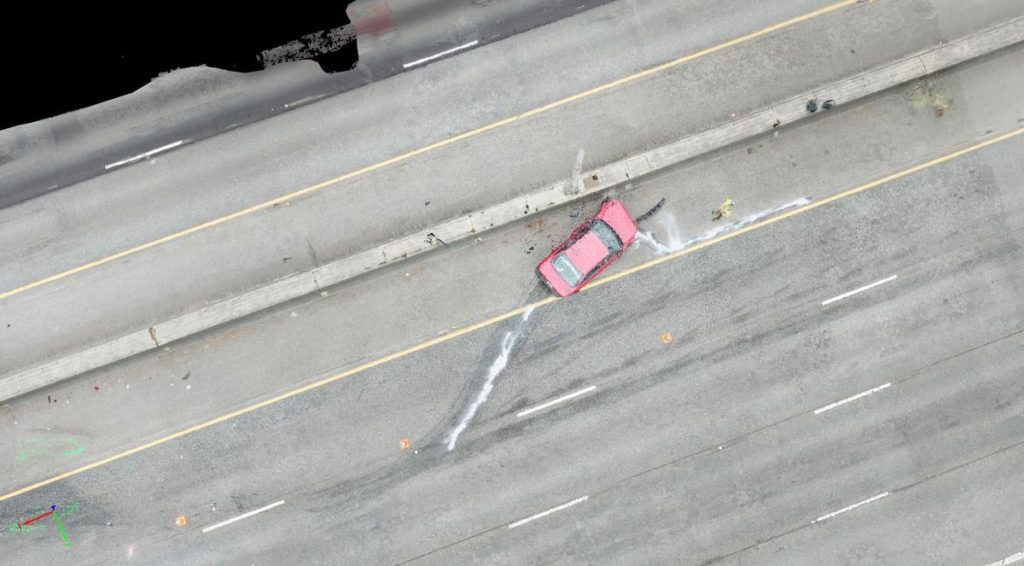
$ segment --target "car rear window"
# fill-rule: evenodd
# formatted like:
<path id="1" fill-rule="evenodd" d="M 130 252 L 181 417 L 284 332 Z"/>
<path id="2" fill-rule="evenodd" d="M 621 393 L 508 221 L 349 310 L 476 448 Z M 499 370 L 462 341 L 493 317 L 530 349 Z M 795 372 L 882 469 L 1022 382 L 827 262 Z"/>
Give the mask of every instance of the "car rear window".
<path id="1" fill-rule="evenodd" d="M 622 248 L 622 243 L 618 236 L 610 226 L 602 220 L 599 219 L 594 221 L 591 227 L 591 231 L 602 241 L 608 249 L 610 254 L 617 254 Z"/>
<path id="2" fill-rule="evenodd" d="M 557 255 L 552 261 L 552 265 L 560 277 L 570 286 L 575 287 L 581 280 L 583 276 L 581 272 L 574 266 L 564 252 Z"/>

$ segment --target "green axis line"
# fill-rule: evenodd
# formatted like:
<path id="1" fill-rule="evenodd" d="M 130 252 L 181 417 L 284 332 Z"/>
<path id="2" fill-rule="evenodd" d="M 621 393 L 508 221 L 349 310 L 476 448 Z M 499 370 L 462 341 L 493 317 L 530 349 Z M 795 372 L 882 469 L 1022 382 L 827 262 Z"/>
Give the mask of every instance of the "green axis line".
<path id="1" fill-rule="evenodd" d="M 65 546 L 70 548 L 71 544 L 59 518 L 59 514 L 55 509 L 53 514 L 55 522 L 59 529 L 65 545 Z"/>

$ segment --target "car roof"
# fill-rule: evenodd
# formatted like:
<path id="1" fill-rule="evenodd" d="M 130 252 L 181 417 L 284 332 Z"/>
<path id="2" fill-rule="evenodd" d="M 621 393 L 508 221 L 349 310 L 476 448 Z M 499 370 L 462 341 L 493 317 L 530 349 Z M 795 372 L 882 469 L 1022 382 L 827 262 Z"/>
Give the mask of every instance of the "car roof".
<path id="1" fill-rule="evenodd" d="M 588 273 L 609 255 L 609 250 L 596 234 L 588 230 L 575 242 L 566 249 L 564 253 L 577 268 L 585 275 Z"/>

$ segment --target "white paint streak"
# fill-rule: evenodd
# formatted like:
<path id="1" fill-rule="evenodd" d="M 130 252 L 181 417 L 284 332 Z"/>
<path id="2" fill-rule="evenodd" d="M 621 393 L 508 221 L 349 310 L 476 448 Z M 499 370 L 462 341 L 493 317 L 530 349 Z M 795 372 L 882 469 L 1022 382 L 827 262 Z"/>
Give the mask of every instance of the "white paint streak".
<path id="1" fill-rule="evenodd" d="M 474 40 L 467 43 L 432 55 L 412 62 L 403 64 L 403 68 L 408 68 L 439 58 L 448 55 L 457 51 L 472 47 L 478 44 L 478 40 Z"/>
<path id="2" fill-rule="evenodd" d="M 1004 566 L 1018 562 L 1024 560 L 1024 550 L 1001 560 L 991 563 L 985 566 Z"/>
<path id="3" fill-rule="evenodd" d="M 663 255 L 683 250 L 697 244 L 717 237 L 725 233 L 743 228 L 771 216 L 792 208 L 803 206 L 811 202 L 809 198 L 803 197 L 779 206 L 749 215 L 735 222 L 722 225 L 689 240 L 681 241 L 678 231 L 678 227 L 672 214 L 668 212 L 664 217 L 663 223 L 668 233 L 668 245 L 663 244 L 655 239 L 650 232 L 638 232 L 635 242 L 644 244 L 652 248 L 656 252 Z"/>
<path id="4" fill-rule="evenodd" d="M 531 305 L 525 309 L 519 326 L 513 331 L 506 332 L 503 338 L 501 351 L 496 359 L 492 363 L 488 370 L 484 385 L 473 402 L 469 406 L 457 426 L 450 434 L 448 440 L 447 450 L 452 451 L 459 436 L 467 427 L 479 408 L 487 399 L 497 376 L 503 371 L 506 366 L 513 347 L 516 341 L 523 331 L 525 323 L 533 311 L 535 306 Z"/>
<path id="5" fill-rule="evenodd" d="M 247 518 L 257 514 L 279 506 L 286 502 L 282 500 L 277 502 L 249 512 L 243 514 L 219 523 L 203 528 L 201 532 L 205 533 Z"/>
<path id="6" fill-rule="evenodd" d="M 587 500 L 590 496 L 584 496 L 577 499 L 555 507 L 545 511 L 514 522 L 508 525 L 509 529 L 515 528 L 529 522 L 567 508 Z"/>
<path id="7" fill-rule="evenodd" d="M 890 382 L 855 395 L 830 404 L 815 410 L 814 413 L 816 415 L 842 405 L 885 389 L 891 386 L 891 382 Z"/>
<path id="8" fill-rule="evenodd" d="M 562 402 L 566 401 L 595 390 L 597 386 L 591 386 L 563 396 L 523 411 L 517 413 L 517 417 L 522 417 L 537 411 L 542 410 Z"/>
<path id="9" fill-rule="evenodd" d="M 890 495 L 890 492 L 885 492 L 878 495 L 854 504 L 820 517 L 819 517 L 810 523 L 813 524 L 829 519 L 846 512 Z"/>
<path id="10" fill-rule="evenodd" d="M 853 295 L 897 279 L 898 275 L 893 275 L 889 277 L 842 294 L 838 296 L 828 299 L 822 302 L 822 306 L 847 298 Z"/>
<path id="11" fill-rule="evenodd" d="M 105 170 L 108 170 L 112 168 L 127 164 L 144 159 L 156 154 L 179 146 L 183 144 L 185 140 L 180 140 L 154 149 L 105 166 Z"/>

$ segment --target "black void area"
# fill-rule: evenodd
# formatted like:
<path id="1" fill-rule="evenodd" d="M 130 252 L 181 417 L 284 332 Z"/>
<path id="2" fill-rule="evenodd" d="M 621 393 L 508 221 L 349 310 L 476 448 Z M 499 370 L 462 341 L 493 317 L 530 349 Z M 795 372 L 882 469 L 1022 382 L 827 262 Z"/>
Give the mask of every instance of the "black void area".
<path id="1" fill-rule="evenodd" d="M 16 13 L 8 12 L 0 24 L 0 46 L 3 63 L 0 67 L 0 129 L 39 120 L 92 105 L 133 92 L 161 74 L 180 68 L 202 65 L 238 72 L 252 72 L 264 69 L 261 52 L 295 41 L 302 41 L 304 36 L 350 24 L 346 11 L 348 1 L 317 4 L 240 4 L 245 10 L 229 10 L 212 1 L 207 4 L 116 4 L 71 8 L 55 5 L 29 7 Z M 326 72 L 346 71 L 355 66 L 358 56 L 354 39 L 335 52 L 313 57 Z"/>

